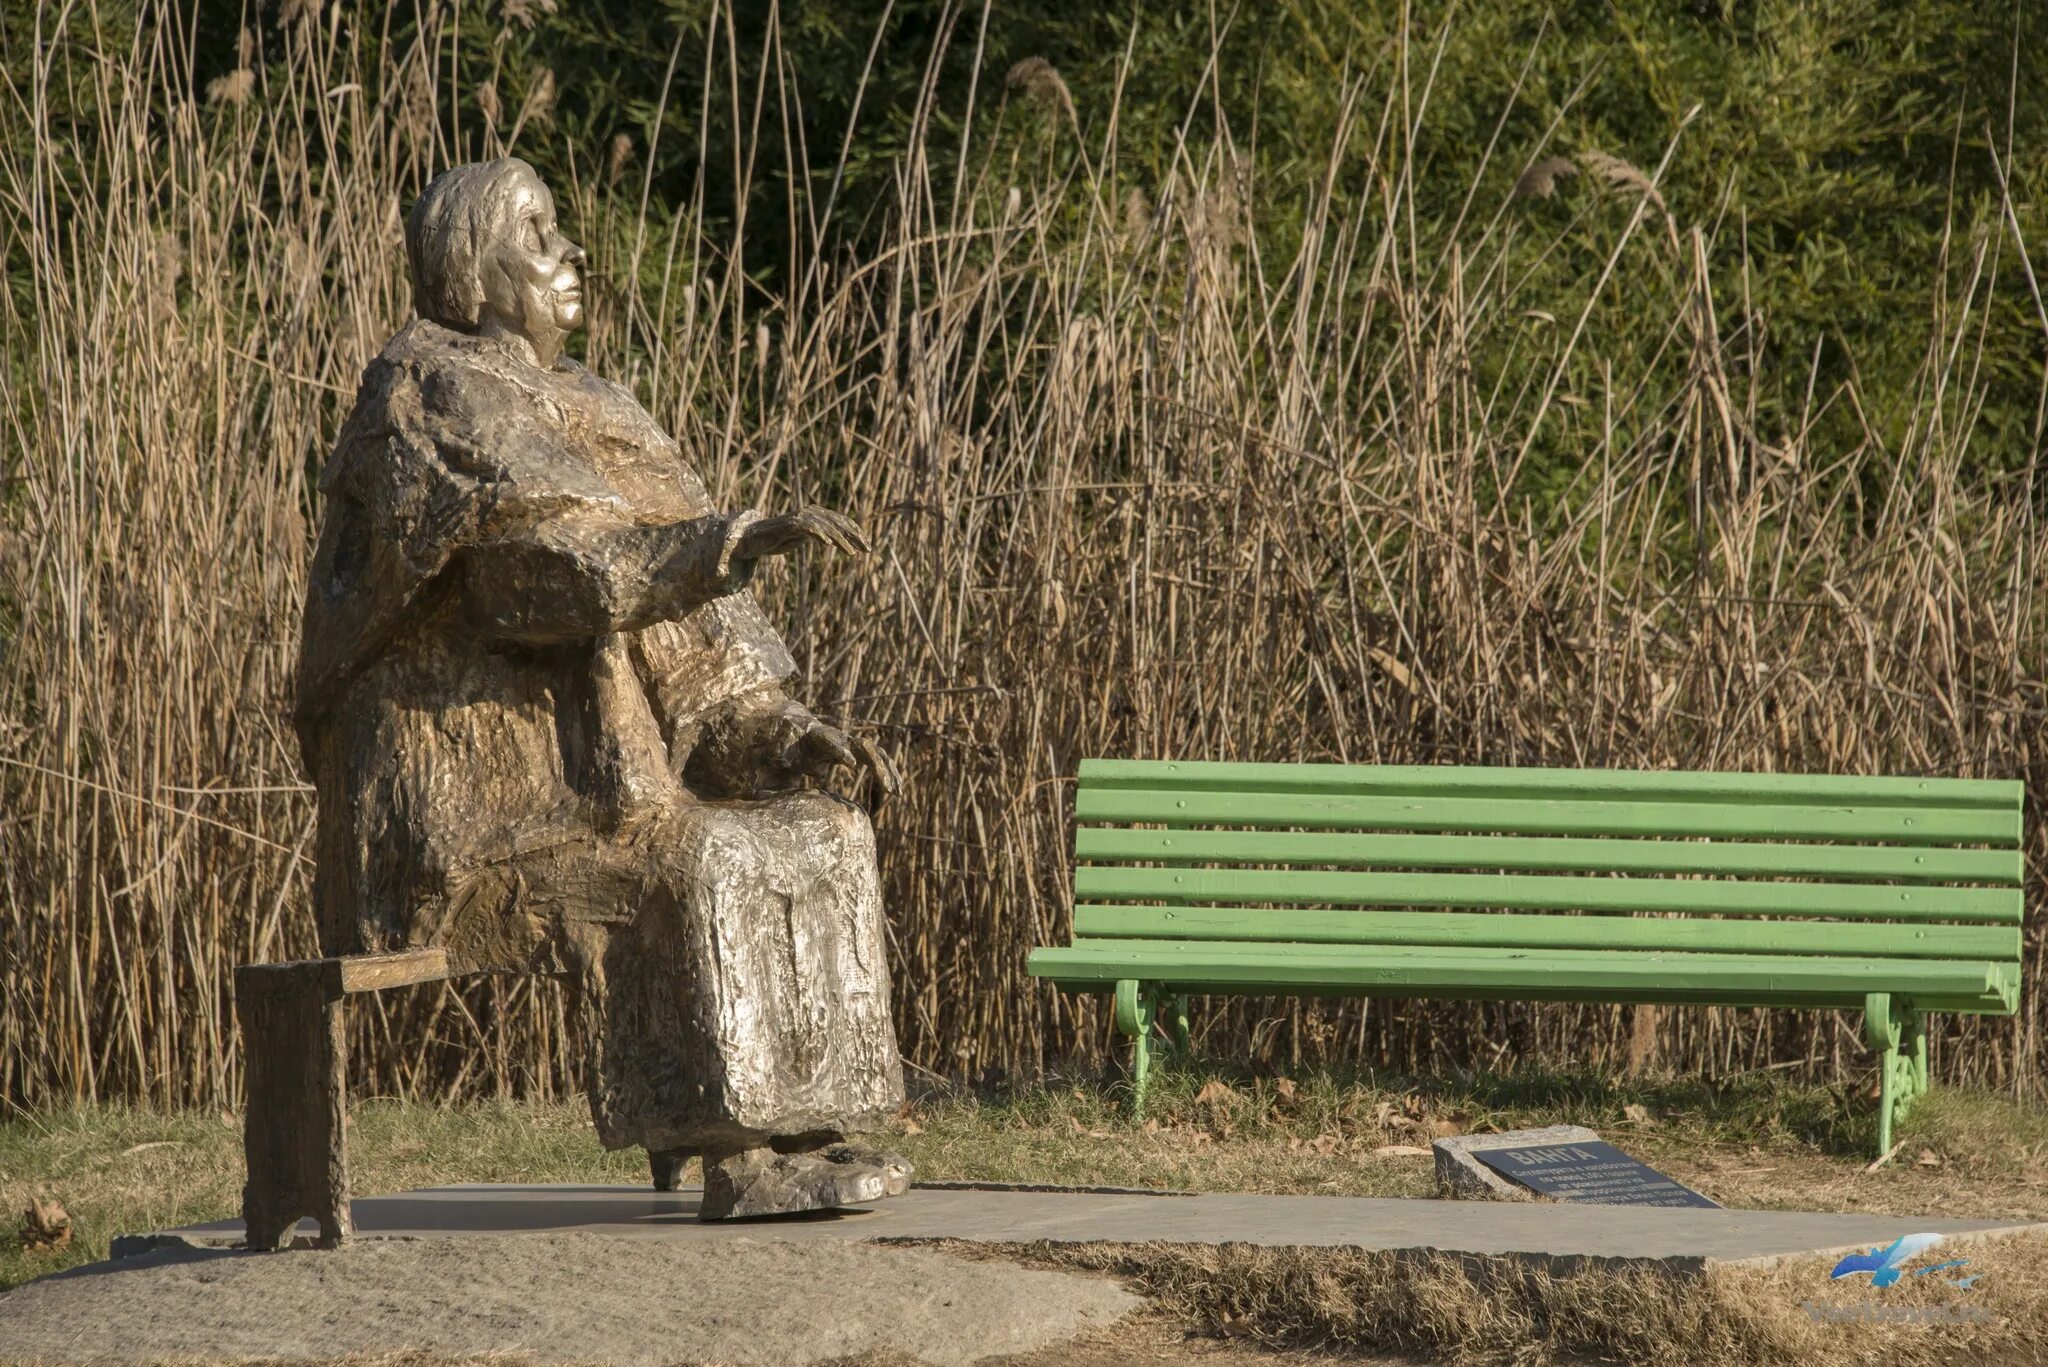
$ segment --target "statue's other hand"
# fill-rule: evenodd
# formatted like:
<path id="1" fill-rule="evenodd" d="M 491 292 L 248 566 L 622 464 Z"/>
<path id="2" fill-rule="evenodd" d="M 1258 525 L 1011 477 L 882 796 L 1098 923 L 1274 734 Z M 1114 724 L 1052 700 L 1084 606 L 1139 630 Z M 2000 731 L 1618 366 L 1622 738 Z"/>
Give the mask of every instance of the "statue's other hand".
<path id="1" fill-rule="evenodd" d="M 872 549 L 867 535 L 858 523 L 843 514 L 820 507 L 810 507 L 793 513 L 761 518 L 746 528 L 735 551 L 736 559 L 752 559 L 787 554 L 808 544 L 816 544 L 851 554 L 865 554 Z"/>
<path id="2" fill-rule="evenodd" d="M 796 743 L 796 768 L 814 778 L 824 781 L 840 768 L 863 769 L 872 777 L 873 789 L 872 808 L 876 808 L 901 789 L 901 779 L 898 770 L 884 752 L 865 737 L 852 736 L 824 723 L 813 721 Z"/>

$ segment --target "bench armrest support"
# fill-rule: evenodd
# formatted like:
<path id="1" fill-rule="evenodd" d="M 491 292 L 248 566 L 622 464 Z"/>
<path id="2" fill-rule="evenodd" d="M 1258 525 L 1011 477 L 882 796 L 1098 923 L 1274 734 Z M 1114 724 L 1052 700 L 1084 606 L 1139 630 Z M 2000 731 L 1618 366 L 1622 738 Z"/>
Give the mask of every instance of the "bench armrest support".
<path id="1" fill-rule="evenodd" d="M 346 1136 L 347 1039 L 343 1003 L 348 995 L 450 977 L 446 953 L 438 948 L 241 967 L 236 970 L 236 1012 L 243 1039 L 246 1076 L 244 1218 L 248 1247 L 265 1251 L 288 1247 L 299 1219 L 309 1217 L 319 1221 L 319 1246 L 336 1248 L 352 1235 Z"/>

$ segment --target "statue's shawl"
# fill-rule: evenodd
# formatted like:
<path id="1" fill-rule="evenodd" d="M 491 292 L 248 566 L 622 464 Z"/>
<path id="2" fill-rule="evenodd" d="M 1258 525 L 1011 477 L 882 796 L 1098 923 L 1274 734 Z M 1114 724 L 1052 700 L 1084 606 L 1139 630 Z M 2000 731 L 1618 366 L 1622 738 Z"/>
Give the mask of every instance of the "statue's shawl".
<path id="1" fill-rule="evenodd" d="M 301 649 L 298 712 L 303 726 L 330 711 L 356 672 L 374 660 L 411 618 L 429 587 L 461 550 L 562 515 L 644 526 L 712 513 L 708 492 L 677 447 L 627 391 L 568 361 L 540 372 L 499 345 L 421 320 L 398 333 L 370 366 L 319 485 L 328 503 L 309 581 Z M 641 631 L 636 651 L 658 695 L 674 681 L 689 679 L 693 698 L 670 698 L 668 724 L 759 684 L 784 680 L 796 672 L 793 659 L 748 592 L 717 599 L 682 622 Z"/>

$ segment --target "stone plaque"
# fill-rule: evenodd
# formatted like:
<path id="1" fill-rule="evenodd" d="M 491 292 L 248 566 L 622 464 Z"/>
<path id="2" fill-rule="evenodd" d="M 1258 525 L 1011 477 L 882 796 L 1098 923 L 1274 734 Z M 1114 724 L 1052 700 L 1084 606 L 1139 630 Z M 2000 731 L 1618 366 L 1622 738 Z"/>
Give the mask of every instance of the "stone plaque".
<path id="1" fill-rule="evenodd" d="M 1720 1208 L 1717 1203 L 1667 1177 L 1603 1141 L 1594 1140 L 1481 1150 L 1471 1155 L 1497 1173 L 1554 1200 L 1577 1203 L 1669 1207 Z"/>

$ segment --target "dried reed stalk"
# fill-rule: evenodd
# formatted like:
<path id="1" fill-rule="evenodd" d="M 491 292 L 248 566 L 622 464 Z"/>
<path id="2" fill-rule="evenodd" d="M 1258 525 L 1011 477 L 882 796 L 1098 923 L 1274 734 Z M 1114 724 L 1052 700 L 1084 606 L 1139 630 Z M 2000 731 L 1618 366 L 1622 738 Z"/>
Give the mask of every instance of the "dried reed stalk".
<path id="1" fill-rule="evenodd" d="M 1383 184 L 1384 217 L 1340 220 L 1320 198 L 1291 260 L 1251 250 L 1245 175 L 1227 144 L 1186 143 L 1166 184 L 1130 179 L 1112 142 L 1008 192 L 1012 164 L 919 142 L 901 167 L 888 241 L 854 264 L 808 237 L 779 300 L 750 299 L 726 240 L 649 210 L 638 167 L 566 190 L 567 214 L 597 255 L 591 363 L 631 384 L 694 448 L 715 491 L 736 504 L 832 503 L 864 519 L 884 549 L 865 569 L 799 563 L 766 585 L 824 711 L 875 725 L 907 761 L 909 788 L 880 829 L 905 1051 L 942 1074 L 1031 1073 L 1109 1044 L 1105 1012 L 1027 979 L 1026 950 L 1068 934 L 1071 774 L 1086 754 L 2024 776 L 2037 798 L 2027 831 L 2031 903 L 2041 904 L 2045 536 L 2030 485 L 1968 471 L 1988 283 L 1936 294 L 1911 432 L 1838 450 L 1809 445 L 1810 420 L 1762 431 L 1751 377 L 1770 364 L 1750 320 L 1716 320 L 1708 284 L 1739 266 L 1712 236 L 1643 225 L 1655 177 L 1607 257 L 1606 291 L 1652 254 L 1699 289 L 1656 336 L 1688 376 L 1677 399 L 1645 412 L 1647 347 L 1532 314 L 1504 253 L 1525 226 L 1502 166 L 1494 217 L 1463 219 L 1451 242 L 1417 241 L 1405 201 L 1417 138 L 1402 101 L 1361 85 L 1350 107 L 1382 111 L 1368 162 L 1331 166 Z M 435 82 L 451 37 L 431 17 L 418 45 L 387 49 L 349 24 L 286 22 L 286 58 L 196 106 L 180 26 L 152 5 L 132 47 L 109 51 L 73 10 L 28 87 L 9 87 L 0 146 L 0 235 L 21 288 L 0 294 L 11 383 L 0 592 L 11 634 L 0 662 L 0 1097 L 24 1105 L 95 1096 L 219 1105 L 239 1088 L 229 969 L 314 948 L 306 897 L 311 810 L 286 715 L 316 472 L 366 359 L 406 317 L 399 213 L 435 166 L 497 147 L 496 127 Z M 1201 1044 L 1281 1063 L 1352 1059 L 1423 1070 L 1525 1057 L 1607 1066 L 1629 1052 L 1629 1019 L 1598 1007 L 1218 1002 L 1197 1021 Z M 357 1020 L 364 1085 L 408 1096 L 571 1088 L 579 1070 L 552 984 L 500 983 L 382 1003 Z M 1663 1062 L 1677 1068 L 1860 1067 L 1852 1026 L 1828 1015 L 1680 1010 L 1654 1023 Z M 2042 997 L 2015 1019 L 1941 1023 L 1935 1065 L 1946 1079 L 2038 1088 Z M 1543 526 L 1515 483 L 1529 451 L 1561 430 L 1584 451 L 1579 475 Z M 775 120 L 799 94 L 786 71 L 760 91 L 760 175 L 787 144 Z M 1469 361 L 1485 339 L 1518 347 L 1509 383 L 1483 384 Z M 531 108 L 514 140 L 561 136 Z M 94 121 L 75 129 L 52 113 L 58 92 Z M 969 170 L 965 194 L 931 191 L 954 164 Z M 806 207 L 829 198 L 798 166 Z"/>

